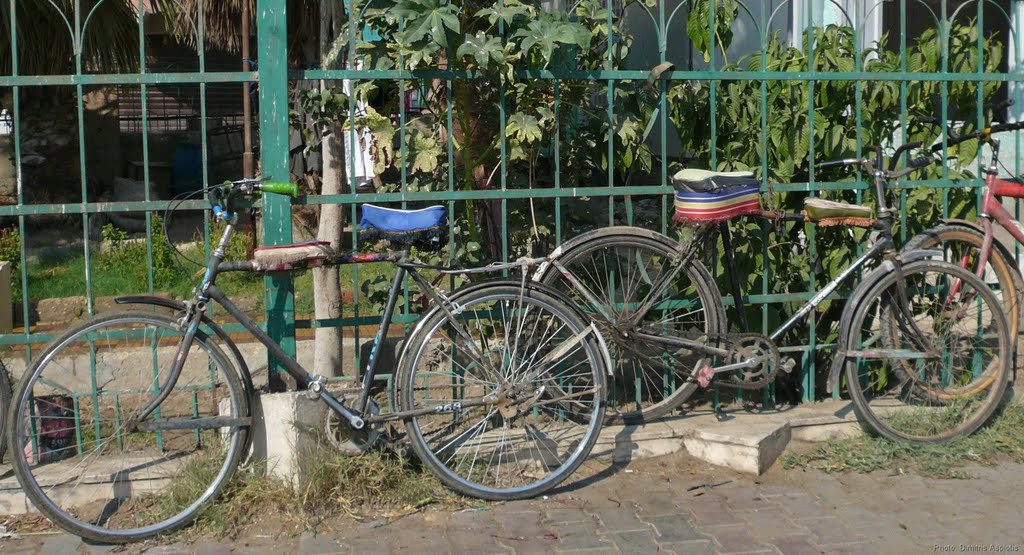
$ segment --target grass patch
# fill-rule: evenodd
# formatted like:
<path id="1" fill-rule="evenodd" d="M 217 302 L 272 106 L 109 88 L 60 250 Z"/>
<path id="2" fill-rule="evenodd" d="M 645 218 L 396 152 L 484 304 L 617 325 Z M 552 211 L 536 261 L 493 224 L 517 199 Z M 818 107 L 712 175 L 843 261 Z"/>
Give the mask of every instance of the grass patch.
<path id="1" fill-rule="evenodd" d="M 1024 405 L 1008 402 L 987 426 L 970 436 L 958 438 L 939 445 L 917 445 L 891 441 L 885 438 L 868 436 L 827 441 L 804 453 L 786 453 L 780 458 L 784 468 L 811 468 L 830 473 L 855 471 L 865 473 L 880 470 L 895 471 L 899 473 L 916 473 L 922 476 L 940 478 L 969 478 L 964 466 L 969 463 L 991 465 L 1006 459 L 1024 463 Z"/>
<path id="2" fill-rule="evenodd" d="M 179 533 L 187 538 L 208 535 L 234 538 L 255 525 L 271 526 L 284 533 L 295 533 L 312 528 L 325 519 L 342 515 L 355 518 L 392 518 L 415 512 L 425 506 L 436 503 L 459 504 L 463 499 L 447 489 L 416 462 L 386 450 L 375 450 L 358 457 L 344 456 L 324 446 L 306 458 L 296 487 L 284 479 L 264 475 L 262 468 L 246 467 L 239 469 L 218 499 L 201 511 L 194 525 Z M 203 458 L 196 458 L 160 496 L 148 503 L 148 522 L 171 516 L 198 497 L 211 481 L 222 458 L 210 457 L 211 465 Z"/>

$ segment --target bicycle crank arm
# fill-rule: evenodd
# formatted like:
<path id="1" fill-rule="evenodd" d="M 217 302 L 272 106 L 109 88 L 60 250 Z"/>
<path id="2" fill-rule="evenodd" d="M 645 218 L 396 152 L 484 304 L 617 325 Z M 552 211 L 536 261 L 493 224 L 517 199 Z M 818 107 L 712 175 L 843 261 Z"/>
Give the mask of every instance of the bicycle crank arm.
<path id="1" fill-rule="evenodd" d="M 696 380 L 702 388 L 707 388 L 715 375 L 719 374 L 758 366 L 758 361 L 752 358 L 741 362 L 730 364 L 718 367 L 706 366 L 698 372 Z"/>
<path id="2" fill-rule="evenodd" d="M 318 393 L 321 399 L 333 410 L 348 422 L 349 426 L 356 430 L 360 430 L 364 428 L 365 422 L 363 418 L 356 414 L 346 407 L 338 400 L 334 397 L 324 388 L 320 387 Z M 310 392 L 315 390 L 311 387 Z"/>
<path id="3" fill-rule="evenodd" d="M 669 336 L 653 335 L 641 331 L 637 331 L 629 334 L 625 339 L 633 338 L 638 339 L 647 343 L 660 344 L 686 349 L 702 354 L 712 356 L 725 357 L 730 355 L 730 350 L 709 346 L 707 339 L 699 340 L 692 340 Z"/>

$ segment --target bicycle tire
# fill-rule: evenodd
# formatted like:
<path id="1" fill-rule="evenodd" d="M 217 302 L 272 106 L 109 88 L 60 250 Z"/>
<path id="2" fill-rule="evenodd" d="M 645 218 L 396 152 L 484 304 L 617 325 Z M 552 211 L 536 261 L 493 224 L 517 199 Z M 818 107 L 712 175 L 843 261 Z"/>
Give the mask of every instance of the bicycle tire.
<path id="1" fill-rule="evenodd" d="M 1021 332 L 1024 328 L 1024 278 L 1019 271 L 1012 255 L 995 239 L 989 255 L 989 261 L 984 280 L 992 286 L 997 286 L 1004 305 L 1004 309 L 1011 327 L 1011 335 L 1014 339 L 1016 355 L 1013 371 L 1024 366 L 1024 351 L 1021 347 Z M 981 248 L 985 235 L 983 231 L 965 224 L 942 224 L 912 237 L 901 250 L 906 251 L 922 249 L 933 249 L 938 246 L 942 246 L 943 252 L 942 260 L 962 266 L 977 273 L 976 264 L 978 253 L 974 252 Z"/>
<path id="2" fill-rule="evenodd" d="M 10 380 L 10 375 L 4 363 L 0 360 L 0 463 L 3 462 L 7 447 L 7 438 L 6 421 L 11 404 L 12 394 Z"/>
<path id="3" fill-rule="evenodd" d="M 1007 387 L 1012 358 L 1010 327 L 998 298 L 980 278 L 955 264 L 932 260 L 923 260 L 903 265 L 901 269 L 884 275 L 865 295 L 852 316 L 846 366 L 847 388 L 859 419 L 874 433 L 895 441 L 922 443 L 939 443 L 974 432 L 988 420 L 1000 403 Z M 958 392 L 953 402 L 934 400 L 934 392 L 953 384 L 969 383 L 976 379 L 989 380 L 988 387 L 976 390 L 975 395 Z M 878 353 L 871 347 L 891 332 L 882 323 L 894 314 L 900 315 L 902 335 L 895 338 L 897 345 L 882 345 L 886 352 Z M 952 304 L 948 293 L 953 282 L 960 283 L 962 297 L 973 299 L 966 305 Z M 924 396 L 915 390 L 923 381 L 931 391 Z M 892 359 L 902 360 L 891 373 L 888 366 Z M 921 349 L 928 349 L 932 356 L 918 356 Z M 913 359 L 914 372 L 907 372 L 909 359 Z M 974 313 L 970 304 L 985 305 Z M 986 353 L 993 353 L 994 357 L 985 362 Z M 953 413 L 963 407 L 966 414 Z M 929 336 L 915 337 L 918 331 Z M 968 344 L 968 351 L 957 349 Z M 937 427 L 949 423 L 948 429 Z"/>
<path id="4" fill-rule="evenodd" d="M 397 384 L 401 410 L 436 409 L 435 413 L 405 418 L 405 427 L 415 453 L 444 485 L 464 495 L 489 500 L 511 500 L 536 496 L 562 483 L 586 460 L 598 437 L 604 418 L 605 365 L 598 337 L 586 331 L 592 327 L 565 300 L 537 288 L 524 288 L 518 283 L 500 282 L 476 287 L 450 297 L 469 336 L 461 334 L 444 311 L 432 311 L 416 329 L 399 364 Z M 502 386 L 512 388 L 517 393 L 490 404 L 450 409 L 466 399 L 478 399 L 501 390 Z M 560 352 L 564 343 L 569 345 L 567 352 Z M 563 390 L 575 397 L 566 399 Z M 549 364 L 545 356 L 556 357 Z M 560 387 L 548 389 L 555 382 Z"/>
<path id="5" fill-rule="evenodd" d="M 671 351 L 661 344 L 639 343 L 628 330 L 620 330 L 618 324 L 633 315 L 627 309 L 616 313 L 616 322 L 608 322 L 592 307 L 589 312 L 602 331 L 611 351 L 613 371 L 609 394 L 609 423 L 637 423 L 657 419 L 670 413 L 693 395 L 698 387 L 693 375 L 709 362 L 710 357 L 680 350 Z M 556 259 L 609 306 L 624 306 L 644 299 L 641 284 L 620 290 L 629 293 L 616 298 L 618 291 L 601 291 L 599 270 L 585 268 L 589 261 L 599 259 L 609 261 L 609 253 L 620 271 L 622 259 L 636 260 L 638 269 L 648 261 L 648 267 L 637 273 L 625 272 L 652 285 L 657 279 L 649 274 L 661 275 L 680 254 L 679 243 L 666 236 L 638 228 L 615 228 L 595 231 L 557 255 Z M 720 293 L 711 275 L 699 260 L 691 258 L 673 286 L 676 290 L 663 298 L 670 302 L 699 302 L 701 307 L 691 312 L 704 314 L 703 321 L 679 322 L 674 325 L 663 325 L 657 330 L 658 317 L 654 310 L 649 312 L 644 322 L 637 324 L 653 335 L 687 336 L 692 339 L 720 334 L 725 331 L 725 311 Z M 556 288 L 583 308 L 590 304 L 550 263 L 539 278 L 541 282 Z M 673 318 L 672 308 L 661 313 L 667 321 Z"/>
<path id="6" fill-rule="evenodd" d="M 8 431 L 13 448 L 11 455 L 15 473 L 26 495 L 47 518 L 71 534 L 105 543 L 137 542 L 188 526 L 205 506 L 217 497 L 236 470 L 248 440 L 248 426 L 231 424 L 201 429 L 142 431 L 127 428 L 133 402 L 138 409 L 151 399 L 168 366 L 158 366 L 161 359 L 174 356 L 182 333 L 174 319 L 158 314 L 119 313 L 95 317 L 72 328 L 51 342 L 27 370 L 14 397 Z M 188 354 L 205 356 L 187 363 L 170 395 L 160 405 L 152 420 L 198 418 L 200 407 L 210 409 L 215 416 L 249 415 L 249 396 L 225 354 L 199 329 Z M 75 444 L 52 450 L 41 442 L 54 436 L 69 435 L 73 417 Z M 55 391 L 63 391 L 45 402 L 60 408 L 51 415 L 39 414 L 39 400 Z M 73 399 L 71 415 L 64 411 L 70 404 L 60 397 L 75 395 L 75 380 L 92 389 Z M 63 470 L 76 472 L 79 477 L 72 483 L 52 475 Z M 111 345 L 119 338 L 127 340 L 141 339 L 130 349 Z M 75 361 L 84 365 L 81 372 L 66 372 Z M 86 385 L 75 375 L 89 373 L 92 386 Z M 55 426 L 45 427 L 43 418 L 52 418 Z M 112 457 L 100 461 L 105 451 Z"/>

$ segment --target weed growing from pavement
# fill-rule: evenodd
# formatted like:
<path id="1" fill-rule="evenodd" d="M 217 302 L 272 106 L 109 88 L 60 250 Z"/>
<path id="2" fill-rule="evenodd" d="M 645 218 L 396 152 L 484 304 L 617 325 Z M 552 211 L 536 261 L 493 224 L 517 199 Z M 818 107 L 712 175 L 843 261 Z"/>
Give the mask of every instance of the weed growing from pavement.
<path id="1" fill-rule="evenodd" d="M 373 450 L 356 457 L 343 455 L 326 447 L 320 447 L 304 458 L 296 487 L 281 477 L 265 476 L 260 465 L 240 468 L 217 500 L 202 510 L 193 526 L 181 532 L 186 538 L 207 535 L 234 537 L 247 528 L 262 522 L 273 529 L 286 533 L 305 530 L 328 518 L 344 515 L 358 519 L 387 517 L 407 514 L 434 503 L 458 504 L 462 500 L 446 489 L 428 472 L 415 461 L 386 450 Z M 170 488 L 160 494 L 167 499 L 195 499 L 196 488 L 205 488 L 210 480 L 187 480 L 189 476 L 201 477 L 204 473 L 184 473 Z M 174 495 L 180 489 L 182 496 Z"/>
<path id="2" fill-rule="evenodd" d="M 962 468 L 969 463 L 992 464 L 1006 457 L 1017 462 L 1024 462 L 1024 405 L 1015 403 L 1005 405 L 989 424 L 973 435 L 934 445 L 916 445 L 894 442 L 880 437 L 864 436 L 826 441 L 806 452 L 784 454 L 781 459 L 784 468 L 811 468 L 831 473 L 852 471 L 865 473 L 878 470 L 916 473 L 926 477 L 947 478 L 966 478 L 970 475 Z"/>

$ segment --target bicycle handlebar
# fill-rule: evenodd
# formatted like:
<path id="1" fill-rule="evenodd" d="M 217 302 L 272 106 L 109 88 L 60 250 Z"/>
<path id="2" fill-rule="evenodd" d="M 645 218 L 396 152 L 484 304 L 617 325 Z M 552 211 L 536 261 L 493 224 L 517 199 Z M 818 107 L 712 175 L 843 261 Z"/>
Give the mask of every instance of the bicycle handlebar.
<path id="1" fill-rule="evenodd" d="M 270 182 L 268 177 L 262 178 L 250 178 L 234 181 L 228 181 L 219 186 L 209 188 L 209 196 L 213 212 L 217 216 L 224 214 L 230 217 L 235 212 L 234 203 L 235 198 L 240 195 L 253 195 L 261 192 L 279 194 L 294 198 L 299 195 L 297 184 L 281 182 Z"/>
<path id="2" fill-rule="evenodd" d="M 945 144 L 946 147 L 953 146 L 976 138 L 982 140 L 983 142 L 988 140 L 992 134 L 1007 131 L 1014 131 L 1024 129 L 1024 121 L 993 125 L 965 135 L 957 135 L 954 130 L 950 129 L 947 132 L 947 140 Z M 933 153 L 943 149 L 944 144 L 940 142 L 930 148 Z"/>
<path id="3" fill-rule="evenodd" d="M 279 194 L 292 197 L 293 198 L 299 196 L 298 186 L 294 183 L 274 182 L 261 183 L 257 188 L 263 192 Z"/>
<path id="4" fill-rule="evenodd" d="M 895 152 L 892 155 L 889 162 L 888 171 L 895 171 L 901 154 L 907 151 L 921 147 L 923 143 L 919 141 L 908 143 L 906 143 L 897 148 Z"/>
<path id="5" fill-rule="evenodd" d="M 919 142 L 911 142 L 898 147 L 890 159 L 888 169 L 881 172 L 881 177 L 885 179 L 893 179 L 901 177 L 913 171 L 928 166 L 935 160 L 929 155 L 911 159 L 903 169 L 897 171 L 896 166 L 902 153 L 919 147 L 923 144 Z M 824 169 L 848 166 L 863 166 L 865 170 L 874 171 L 881 171 L 883 156 L 879 146 L 869 146 L 864 149 L 873 153 L 875 157 L 851 158 L 827 161 L 817 164 L 817 169 Z"/>
<path id="6" fill-rule="evenodd" d="M 817 164 L 817 169 L 824 169 L 854 165 L 860 165 L 863 161 L 863 159 L 857 158 L 850 158 L 848 159 L 834 160 L 823 162 Z"/>

